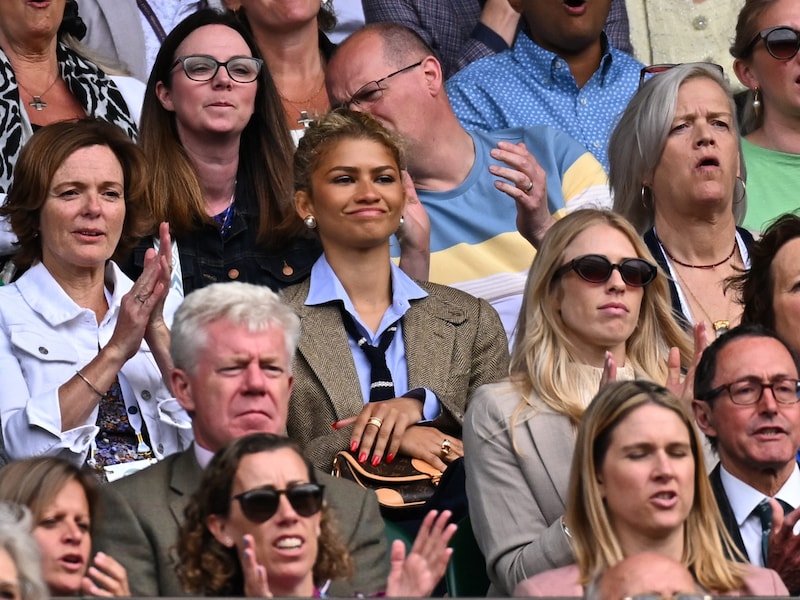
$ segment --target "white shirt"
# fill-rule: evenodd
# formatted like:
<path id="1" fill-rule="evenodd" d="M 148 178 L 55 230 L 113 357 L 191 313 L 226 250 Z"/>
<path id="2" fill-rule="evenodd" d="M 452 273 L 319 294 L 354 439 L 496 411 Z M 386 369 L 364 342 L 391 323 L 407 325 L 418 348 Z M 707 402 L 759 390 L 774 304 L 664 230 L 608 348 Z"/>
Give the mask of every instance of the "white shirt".
<path id="1" fill-rule="evenodd" d="M 764 567 L 761 548 L 762 530 L 760 518 L 753 512 L 757 506 L 767 498 L 764 494 L 729 473 L 721 464 L 720 473 L 721 482 L 738 525 L 749 560 L 753 565 Z M 793 471 L 789 478 L 774 497 L 781 500 L 796 508 L 800 505 L 800 470 L 795 462 Z"/>

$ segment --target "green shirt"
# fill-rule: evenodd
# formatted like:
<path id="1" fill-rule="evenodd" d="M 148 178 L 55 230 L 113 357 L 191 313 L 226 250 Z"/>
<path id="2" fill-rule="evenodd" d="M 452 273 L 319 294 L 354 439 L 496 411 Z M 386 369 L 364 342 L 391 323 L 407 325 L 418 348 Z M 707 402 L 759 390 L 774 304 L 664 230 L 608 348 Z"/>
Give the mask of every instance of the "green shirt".
<path id="1" fill-rule="evenodd" d="M 760 232 L 764 230 L 770 221 L 783 214 L 800 208 L 800 155 L 780 152 L 762 148 L 742 139 L 741 144 L 747 172 L 747 211 L 743 226 L 751 231 Z"/>

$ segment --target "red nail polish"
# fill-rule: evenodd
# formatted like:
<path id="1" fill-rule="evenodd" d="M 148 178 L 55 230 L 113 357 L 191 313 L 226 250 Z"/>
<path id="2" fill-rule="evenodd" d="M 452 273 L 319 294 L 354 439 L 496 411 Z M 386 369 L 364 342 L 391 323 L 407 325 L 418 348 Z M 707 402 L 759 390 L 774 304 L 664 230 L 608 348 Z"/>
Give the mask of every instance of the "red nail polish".
<path id="1" fill-rule="evenodd" d="M 371 462 L 372 466 L 375 467 L 380 463 L 380 457 L 378 456 L 374 456 Z"/>
<path id="2" fill-rule="evenodd" d="M 350 451 L 353 452 L 354 452 L 357 450 L 358 446 L 358 441 L 351 441 L 350 447 Z"/>
<path id="3" fill-rule="evenodd" d="M 395 455 L 390 453 L 390 454 L 387 455 L 386 462 L 388 463 L 392 463 L 395 457 Z"/>
<path id="4" fill-rule="evenodd" d="M 365 452 L 363 452 L 359 455 L 358 460 L 359 463 L 364 463 L 366 459 L 367 455 Z"/>

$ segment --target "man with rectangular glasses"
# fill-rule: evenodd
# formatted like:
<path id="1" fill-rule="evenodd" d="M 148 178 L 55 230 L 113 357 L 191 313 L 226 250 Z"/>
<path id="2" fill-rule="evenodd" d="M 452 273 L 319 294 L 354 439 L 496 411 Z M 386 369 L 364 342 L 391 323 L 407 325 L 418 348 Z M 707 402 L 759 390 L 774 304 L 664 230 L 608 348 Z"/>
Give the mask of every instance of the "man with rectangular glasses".
<path id="1" fill-rule="evenodd" d="M 800 444 L 800 392 L 798 378 L 798 361 L 786 344 L 775 334 L 758 325 L 742 325 L 720 336 L 704 352 L 695 373 L 693 408 L 698 425 L 718 454 L 720 462 L 709 476 L 727 531 L 739 550 L 753 565 L 770 567 L 778 572 L 793 596 L 800 592 L 800 537 L 793 533 L 794 524 L 800 519 L 800 476 L 796 455 Z"/>
<path id="2" fill-rule="evenodd" d="M 365 26 L 343 42 L 330 62 L 325 76 L 331 102 L 369 113 L 388 128 L 400 134 L 407 143 L 407 166 L 418 196 L 430 219 L 430 281 L 458 288 L 490 302 L 500 315 L 510 343 L 518 316 L 527 273 L 539 242 L 556 217 L 580 207 L 610 207 L 610 194 L 603 166 L 579 143 L 562 132 L 549 127 L 527 127 L 483 133 L 466 131 L 456 118 L 445 92 L 442 65 L 417 33 L 396 23 L 382 23 Z M 412 236 L 414 223 L 407 216 L 401 235 Z"/>
<path id="3" fill-rule="evenodd" d="M 170 352 L 175 366 L 170 381 L 173 394 L 191 416 L 195 444 L 185 451 L 170 456 L 155 465 L 102 487 L 103 517 L 96 547 L 117 558 L 127 570 L 132 594 L 139 596 L 183 596 L 176 574 L 173 551 L 184 516 L 184 510 L 214 452 L 236 439 L 251 433 L 285 434 L 289 398 L 293 382 L 292 360 L 299 338 L 299 320 L 289 306 L 267 287 L 235 282 L 212 284 L 188 295 L 176 313 L 172 327 Z M 356 567 L 352 580 L 333 582 L 329 593 L 333 596 L 372 595 L 384 588 L 389 569 L 388 548 L 375 494 L 351 483 L 317 471 L 317 480 L 326 487 L 326 499 L 332 509 L 342 539 L 347 545 Z"/>

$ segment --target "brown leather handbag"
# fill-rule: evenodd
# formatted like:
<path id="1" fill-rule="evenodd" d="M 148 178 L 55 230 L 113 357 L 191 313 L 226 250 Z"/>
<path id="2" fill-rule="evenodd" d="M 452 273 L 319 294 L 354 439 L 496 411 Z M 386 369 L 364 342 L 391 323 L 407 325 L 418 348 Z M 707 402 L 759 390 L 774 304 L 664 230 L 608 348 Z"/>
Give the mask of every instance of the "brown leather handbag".
<path id="1" fill-rule="evenodd" d="M 368 463 L 359 463 L 355 455 L 349 451 L 340 451 L 334 458 L 332 475 L 352 481 L 364 488 L 374 490 L 381 506 L 392 510 L 420 508 L 432 496 L 442 475 L 441 471 L 423 460 L 399 455 L 390 463 L 382 462 L 374 467 Z"/>

